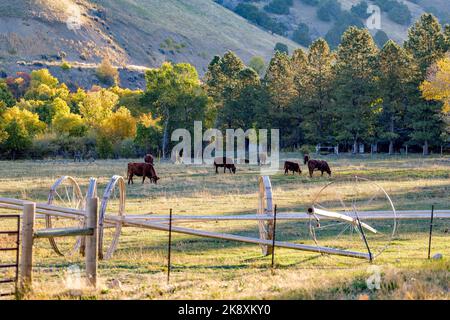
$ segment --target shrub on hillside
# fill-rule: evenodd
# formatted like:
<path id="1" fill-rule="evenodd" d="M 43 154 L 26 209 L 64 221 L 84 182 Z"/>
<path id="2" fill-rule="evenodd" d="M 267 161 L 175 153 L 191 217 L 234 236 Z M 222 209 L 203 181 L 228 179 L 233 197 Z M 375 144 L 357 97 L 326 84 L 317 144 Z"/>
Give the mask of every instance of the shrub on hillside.
<path id="1" fill-rule="evenodd" d="M 118 85 L 119 81 L 119 74 L 117 68 L 114 67 L 109 60 L 105 58 L 98 67 L 96 71 L 96 74 L 99 80 L 104 84 L 110 86 L 114 85 Z"/>
<path id="2" fill-rule="evenodd" d="M 368 7 L 368 3 L 365 1 L 363 1 L 353 6 L 352 5 L 351 12 L 354 14 L 359 17 L 363 19 L 367 19 L 370 15 L 371 14 L 367 13 Z"/>
<path id="3" fill-rule="evenodd" d="M 289 54 L 289 50 L 287 45 L 283 43 L 278 42 L 275 46 L 274 51 L 277 51 L 283 53 Z"/>
<path id="4" fill-rule="evenodd" d="M 282 23 L 278 22 L 273 19 L 266 13 L 261 11 L 255 6 L 251 4 L 243 3 L 239 3 L 234 10 L 237 14 L 254 23 L 260 26 L 277 34 L 284 35 L 287 29 L 287 27 Z"/>
<path id="5" fill-rule="evenodd" d="M 272 0 L 269 4 L 264 7 L 264 10 L 268 12 L 283 15 L 288 15 L 290 12 L 290 8 L 293 4 L 293 0 Z"/>
<path id="6" fill-rule="evenodd" d="M 68 62 L 64 60 L 61 64 L 61 69 L 65 71 L 67 71 L 71 69 L 72 67 Z"/>
<path id="7" fill-rule="evenodd" d="M 342 9 L 340 3 L 336 0 L 326 0 L 321 3 L 321 4 L 317 12 L 317 17 L 321 20 L 327 22 L 331 21 L 333 19 L 339 19 L 340 16 L 342 12 Z"/>
<path id="8" fill-rule="evenodd" d="M 294 30 L 293 36 L 293 40 L 303 46 L 307 47 L 311 44 L 312 40 L 310 35 L 309 32 L 309 28 L 306 24 L 302 23 L 300 23 L 295 31 Z"/>

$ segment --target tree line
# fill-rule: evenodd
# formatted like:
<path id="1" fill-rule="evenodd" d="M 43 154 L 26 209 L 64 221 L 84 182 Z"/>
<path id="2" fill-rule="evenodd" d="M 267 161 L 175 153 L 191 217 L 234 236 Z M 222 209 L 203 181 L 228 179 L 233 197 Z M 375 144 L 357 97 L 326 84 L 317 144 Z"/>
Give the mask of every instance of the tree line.
<path id="1" fill-rule="evenodd" d="M 427 155 L 431 148 L 444 145 L 449 142 L 448 106 L 449 102 L 449 59 L 446 55 L 450 48 L 450 27 L 443 28 L 434 16 L 425 13 L 409 31 L 408 38 L 402 46 L 390 40 L 379 50 L 368 30 L 351 27 L 343 34 L 339 47 L 334 52 L 323 38 L 314 41 L 307 52 L 297 48 L 291 55 L 284 51 L 276 51 L 267 66 L 259 59 L 253 59 L 248 67 L 233 51 L 213 58 L 202 80 L 192 65 L 185 63 L 174 64 L 167 62 L 160 67 L 146 72 L 146 90 L 132 90 L 119 87 L 114 69 L 104 62 L 96 72 L 112 84 L 107 88 L 95 86 L 88 90 L 79 89 L 73 93 L 46 69 L 36 70 L 29 74 L 21 72 L 0 80 L 0 157 L 5 158 L 42 158 L 58 155 L 72 156 L 77 153 L 103 158 L 134 157 L 150 152 L 164 156 L 169 154 L 171 132 L 179 127 L 193 131 L 194 121 L 203 121 L 203 128 L 280 129 L 281 147 L 286 150 L 308 148 L 312 145 L 332 146 L 340 145 L 342 149 L 357 152 L 360 143 L 393 153 L 403 147 L 420 148 Z"/>
<path id="2" fill-rule="evenodd" d="M 430 14 L 425 14 L 410 28 L 407 39 L 402 46 L 390 40 L 379 50 L 368 30 L 351 26 L 343 35 L 340 44 L 334 52 L 325 40 L 319 39 L 312 43 L 307 52 L 297 48 L 290 56 L 284 52 L 276 52 L 269 64 L 264 77 L 260 79 L 254 71 L 246 67 L 238 57 L 230 52 L 221 57 L 216 57 L 209 66 L 205 81 L 209 96 L 213 97 L 217 110 L 217 125 L 224 127 L 260 127 L 281 129 L 282 148 L 298 148 L 305 144 L 338 145 L 356 152 L 360 143 L 370 145 L 375 149 L 385 147 L 390 154 L 402 147 L 420 146 L 424 154 L 428 154 L 431 146 L 440 146 L 449 142 L 449 127 L 442 103 L 426 99 L 421 90 L 421 85 L 429 76 L 430 68 L 445 55 L 450 48 L 450 28 L 441 26 L 436 18 Z"/>

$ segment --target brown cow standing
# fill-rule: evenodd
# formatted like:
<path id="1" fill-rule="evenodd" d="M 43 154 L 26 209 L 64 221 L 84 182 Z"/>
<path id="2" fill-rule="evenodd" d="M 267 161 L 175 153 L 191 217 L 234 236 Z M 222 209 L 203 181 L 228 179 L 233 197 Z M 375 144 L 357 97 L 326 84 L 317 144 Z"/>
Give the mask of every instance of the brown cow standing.
<path id="1" fill-rule="evenodd" d="M 218 157 L 214 159 L 214 165 L 216 170 L 216 174 L 218 174 L 218 169 L 219 167 L 223 167 L 224 169 L 224 173 L 226 173 L 226 169 L 229 169 L 229 172 L 235 174 L 236 172 L 236 167 L 233 160 L 229 158 L 223 157 Z"/>
<path id="2" fill-rule="evenodd" d="M 289 173 L 289 171 L 292 171 L 294 175 L 296 172 L 299 173 L 300 176 L 302 172 L 299 164 L 295 162 L 286 161 L 284 165 L 285 173 L 285 175 Z"/>
<path id="3" fill-rule="evenodd" d="M 134 185 L 133 178 L 135 175 L 141 177 L 143 177 L 142 183 L 144 184 L 146 176 L 148 179 L 149 177 L 151 184 L 152 182 L 156 184 L 158 183 L 156 182 L 160 179 L 157 175 L 153 165 L 148 163 L 129 163 L 128 166 L 128 184 L 132 183 Z"/>
<path id="4" fill-rule="evenodd" d="M 320 171 L 323 177 L 324 172 L 327 172 L 331 178 L 331 170 L 327 162 L 326 161 L 318 160 L 310 160 L 309 155 L 305 155 L 304 159 L 304 163 L 308 165 L 309 172 L 311 179 L 315 170 Z"/>
<path id="5" fill-rule="evenodd" d="M 154 158 L 151 154 L 147 154 L 144 158 L 144 162 L 147 163 L 152 164 L 153 166 L 154 162 Z"/>

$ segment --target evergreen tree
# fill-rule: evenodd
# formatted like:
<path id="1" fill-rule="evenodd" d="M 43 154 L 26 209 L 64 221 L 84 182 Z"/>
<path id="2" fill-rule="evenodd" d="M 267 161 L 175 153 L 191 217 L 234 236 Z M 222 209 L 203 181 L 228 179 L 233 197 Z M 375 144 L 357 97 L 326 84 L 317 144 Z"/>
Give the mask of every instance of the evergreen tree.
<path id="1" fill-rule="evenodd" d="M 304 114 L 304 119 L 302 125 L 308 143 L 322 144 L 327 143 L 335 143 L 332 130 L 333 106 L 331 96 L 331 92 L 333 76 L 332 68 L 335 58 L 326 41 L 322 39 L 318 39 L 310 46 L 308 54 L 303 86 Z"/>
<path id="2" fill-rule="evenodd" d="M 226 91 L 233 90 L 229 88 L 234 88 L 239 80 L 239 74 L 245 67 L 245 66 L 241 59 L 233 52 L 229 51 L 222 58 L 218 56 L 214 57 L 208 67 L 208 71 L 205 75 L 204 81 L 206 85 L 206 89 L 209 96 L 213 98 L 217 109 L 223 107 Z"/>
<path id="3" fill-rule="evenodd" d="M 238 81 L 232 91 L 228 91 L 224 106 L 220 111 L 218 117 L 218 122 L 221 127 L 235 129 L 241 128 L 245 130 L 253 127 L 256 112 L 260 106 L 260 99 L 261 83 L 259 75 L 252 68 L 246 68 L 241 70 L 238 76 Z"/>
<path id="4" fill-rule="evenodd" d="M 336 104 L 338 114 L 337 121 L 338 128 L 337 135 L 338 139 L 342 141 L 351 141 L 353 144 L 353 153 L 357 152 L 358 143 L 370 140 L 374 134 L 375 119 L 378 109 L 376 95 L 376 87 L 374 69 L 378 50 L 368 30 L 354 27 L 350 27 L 344 34 L 340 45 L 337 52 L 337 61 L 334 69 L 335 73 L 335 79 L 334 83 Z"/>
<path id="5" fill-rule="evenodd" d="M 417 71 L 413 62 L 413 58 L 401 47 L 390 39 L 379 53 L 377 73 L 379 78 L 378 85 L 378 92 L 382 100 L 383 110 L 380 119 L 380 138 L 385 141 L 389 141 L 389 154 L 394 154 L 394 144 L 398 139 L 400 135 L 399 131 L 401 128 L 400 124 L 404 119 L 408 97 L 414 85 L 413 80 Z"/>
<path id="6" fill-rule="evenodd" d="M 265 107 L 259 115 L 260 123 L 265 123 L 264 127 L 280 129 L 280 137 L 282 141 L 282 146 L 292 146 L 299 142 L 299 127 L 302 114 L 293 112 L 293 102 L 297 94 L 294 82 L 295 76 L 292 67 L 290 58 L 286 53 L 276 52 L 270 63 L 264 79 L 264 89 L 266 97 Z"/>
<path id="7" fill-rule="evenodd" d="M 418 63 L 423 77 L 424 78 L 428 68 L 435 62 L 443 57 L 446 50 L 445 45 L 445 40 L 441 25 L 439 23 L 438 19 L 431 14 L 425 14 L 408 30 L 408 38 L 404 44 L 405 48 L 411 53 Z"/>
<path id="8" fill-rule="evenodd" d="M 432 101 L 425 101 L 419 89 L 420 84 L 424 81 L 429 67 L 444 56 L 445 50 L 445 38 L 441 26 L 436 18 L 431 14 L 424 14 L 408 32 L 408 38 L 405 42 L 404 46 L 413 56 L 419 66 L 419 73 L 415 80 L 415 90 L 410 95 L 410 101 L 407 112 L 408 125 L 412 131 L 410 135 L 413 142 L 422 144 L 423 154 L 425 155 L 429 154 L 429 146 L 431 141 L 438 141 L 443 129 L 443 123 L 441 113 L 442 108 L 440 104 Z"/>

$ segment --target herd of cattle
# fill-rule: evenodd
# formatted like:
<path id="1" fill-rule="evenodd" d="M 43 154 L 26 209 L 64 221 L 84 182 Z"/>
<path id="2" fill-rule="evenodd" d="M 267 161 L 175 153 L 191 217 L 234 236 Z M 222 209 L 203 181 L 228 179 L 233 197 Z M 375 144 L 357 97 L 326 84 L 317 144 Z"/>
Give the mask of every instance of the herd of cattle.
<path id="1" fill-rule="evenodd" d="M 128 184 L 133 184 L 133 177 L 135 176 L 142 177 L 142 183 L 144 183 L 147 177 L 151 182 L 156 184 L 161 179 L 157 175 L 154 165 L 154 157 L 148 153 L 144 158 L 144 163 L 128 163 L 128 170 L 127 174 L 128 180 Z M 308 154 L 304 158 L 304 163 L 308 168 L 310 177 L 312 178 L 314 171 L 320 171 L 323 177 L 324 171 L 331 177 L 331 169 L 326 161 L 318 160 L 311 160 Z M 214 165 L 216 174 L 219 174 L 218 168 L 224 168 L 224 174 L 228 168 L 230 173 L 236 174 L 236 166 L 233 159 L 225 157 L 219 157 L 214 159 Z M 289 172 L 301 174 L 302 172 L 299 162 L 285 161 L 284 168 L 286 176 Z M 266 160 L 260 159 L 260 164 L 265 164 Z"/>

